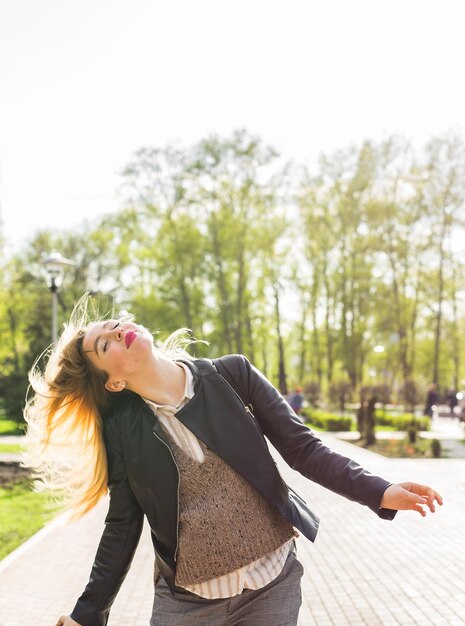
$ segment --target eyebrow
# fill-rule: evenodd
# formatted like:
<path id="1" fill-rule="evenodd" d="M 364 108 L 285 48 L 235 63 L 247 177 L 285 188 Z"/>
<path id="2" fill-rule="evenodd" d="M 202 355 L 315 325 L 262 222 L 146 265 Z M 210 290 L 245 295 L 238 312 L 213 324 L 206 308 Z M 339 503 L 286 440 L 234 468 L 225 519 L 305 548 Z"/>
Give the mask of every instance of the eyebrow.
<path id="1" fill-rule="evenodd" d="M 100 340 L 101 336 L 102 335 L 98 335 L 94 342 L 94 346 L 93 348 L 98 357 L 98 341 Z M 105 329 L 110 322 L 111 321 L 107 321 L 103 326 L 102 328 Z"/>

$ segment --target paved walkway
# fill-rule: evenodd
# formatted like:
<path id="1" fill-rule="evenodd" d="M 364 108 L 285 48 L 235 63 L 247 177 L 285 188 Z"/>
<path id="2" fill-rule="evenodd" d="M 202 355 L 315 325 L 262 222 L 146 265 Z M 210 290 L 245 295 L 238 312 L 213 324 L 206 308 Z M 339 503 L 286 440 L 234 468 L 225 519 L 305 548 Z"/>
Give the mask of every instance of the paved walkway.
<path id="1" fill-rule="evenodd" d="M 303 597 L 299 626 L 394 626 L 425 625 L 452 626 L 465 624 L 465 459 L 388 459 L 322 433 L 322 438 L 337 451 L 353 457 L 369 469 L 393 481 L 412 480 L 432 484 L 444 497 L 446 506 L 424 519 L 414 512 L 401 512 L 393 522 L 381 521 L 369 510 L 346 500 L 312 483 L 293 471 L 278 459 L 278 464 L 284 477 L 310 504 L 321 517 L 321 529 L 315 545 L 302 538 L 298 538 L 298 555 L 304 564 Z M 0 563 L 0 626 L 53 626 L 61 613 L 70 611 L 86 582 L 102 528 L 107 503 L 103 502 L 78 523 L 66 526 L 59 518 Z M 108 626 L 147 626 L 151 612 L 152 596 L 151 574 L 153 561 L 149 532 L 146 527 L 133 564 L 112 609 Z"/>

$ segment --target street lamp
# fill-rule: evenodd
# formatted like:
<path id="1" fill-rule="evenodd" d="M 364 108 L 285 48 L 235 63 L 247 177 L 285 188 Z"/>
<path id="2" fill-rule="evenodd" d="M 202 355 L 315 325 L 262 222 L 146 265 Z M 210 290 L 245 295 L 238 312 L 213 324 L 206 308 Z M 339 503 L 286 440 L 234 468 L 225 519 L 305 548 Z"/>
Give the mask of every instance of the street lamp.
<path id="1" fill-rule="evenodd" d="M 57 291 L 62 285 L 65 268 L 74 265 L 74 262 L 64 257 L 59 252 L 51 252 L 42 262 L 45 268 L 47 285 L 52 293 L 52 343 L 56 343 L 57 337 Z"/>

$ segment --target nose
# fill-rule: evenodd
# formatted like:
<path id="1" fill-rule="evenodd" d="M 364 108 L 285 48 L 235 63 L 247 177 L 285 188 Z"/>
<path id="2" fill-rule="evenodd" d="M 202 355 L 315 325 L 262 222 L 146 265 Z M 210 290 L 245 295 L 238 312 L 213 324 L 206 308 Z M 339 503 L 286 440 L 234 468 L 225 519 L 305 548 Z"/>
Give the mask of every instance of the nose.
<path id="1" fill-rule="evenodd" d="M 120 341 L 124 336 L 124 330 L 120 327 L 116 327 L 112 332 L 112 333 L 117 340 Z"/>

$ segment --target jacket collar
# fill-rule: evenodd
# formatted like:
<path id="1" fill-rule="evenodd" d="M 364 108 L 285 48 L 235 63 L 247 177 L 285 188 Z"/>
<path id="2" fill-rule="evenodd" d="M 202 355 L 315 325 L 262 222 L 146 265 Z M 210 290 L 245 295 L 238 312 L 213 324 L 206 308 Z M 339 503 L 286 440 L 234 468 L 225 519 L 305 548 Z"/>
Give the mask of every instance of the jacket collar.
<path id="1" fill-rule="evenodd" d="M 204 368 L 200 365 L 205 364 L 211 365 L 211 362 L 207 359 L 197 359 L 193 360 L 183 359 L 176 359 L 188 367 L 192 374 L 194 379 L 194 394 L 198 390 L 200 383 L 200 379 L 204 374 Z"/>

